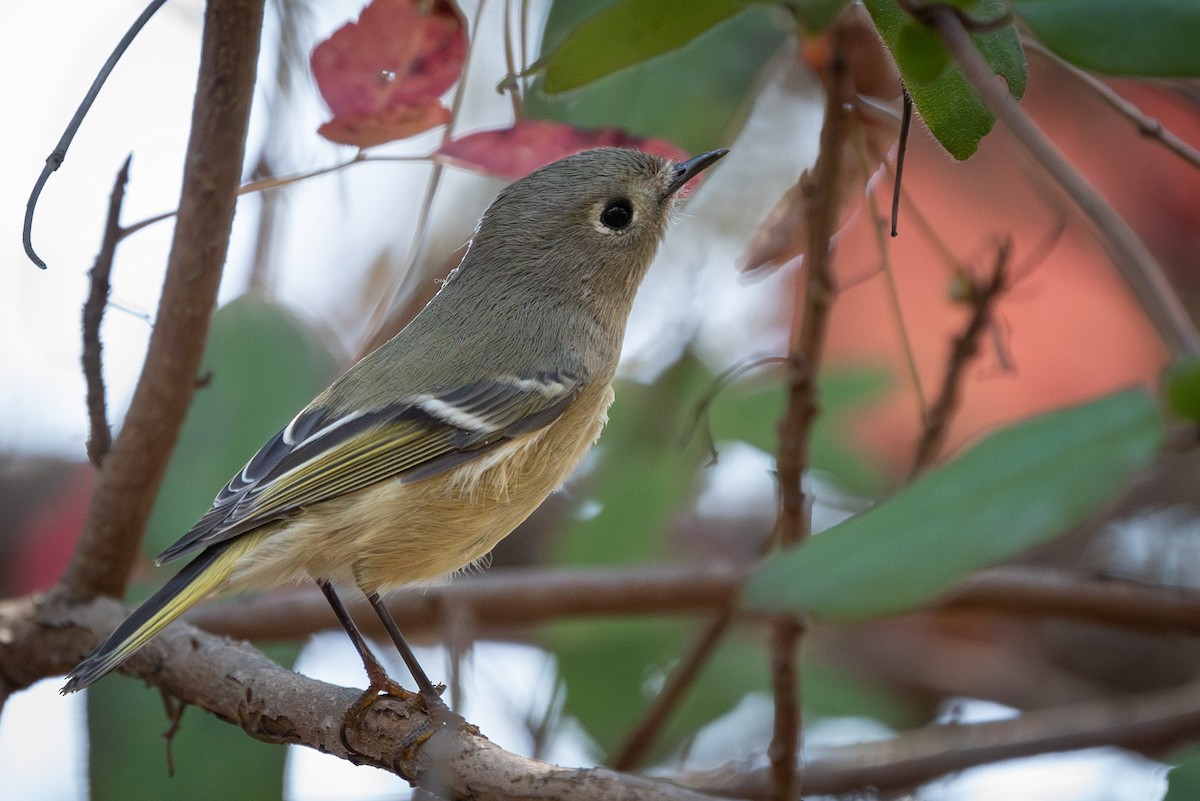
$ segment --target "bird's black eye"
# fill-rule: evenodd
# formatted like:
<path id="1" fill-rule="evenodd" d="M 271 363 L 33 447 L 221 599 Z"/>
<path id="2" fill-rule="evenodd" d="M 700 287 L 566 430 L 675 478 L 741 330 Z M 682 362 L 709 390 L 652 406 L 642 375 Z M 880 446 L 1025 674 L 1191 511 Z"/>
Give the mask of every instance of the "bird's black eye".
<path id="1" fill-rule="evenodd" d="M 600 216 L 601 223 L 610 229 L 619 231 L 627 227 L 633 219 L 633 210 L 631 202 L 624 198 L 618 198 L 608 202 Z"/>

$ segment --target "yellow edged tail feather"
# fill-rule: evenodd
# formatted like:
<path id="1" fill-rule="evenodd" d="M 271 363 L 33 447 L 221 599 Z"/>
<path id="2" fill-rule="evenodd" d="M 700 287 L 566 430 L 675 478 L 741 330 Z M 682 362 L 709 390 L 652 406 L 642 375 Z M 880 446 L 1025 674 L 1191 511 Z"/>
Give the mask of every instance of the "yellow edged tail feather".
<path id="1" fill-rule="evenodd" d="M 84 689 L 120 665 L 154 636 L 188 609 L 220 586 L 230 574 L 238 561 L 257 546 L 264 536 L 256 531 L 206 549 L 130 615 L 112 634 L 69 674 L 61 692 L 65 694 Z"/>

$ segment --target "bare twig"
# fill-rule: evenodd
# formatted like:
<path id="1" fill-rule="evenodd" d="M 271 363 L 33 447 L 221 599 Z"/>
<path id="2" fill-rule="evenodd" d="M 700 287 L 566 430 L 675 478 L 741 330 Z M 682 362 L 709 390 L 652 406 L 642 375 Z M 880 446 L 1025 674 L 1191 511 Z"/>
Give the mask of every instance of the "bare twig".
<path id="1" fill-rule="evenodd" d="M 799 797 L 802 784 L 799 774 L 803 769 L 799 763 L 802 719 L 800 701 L 798 696 L 800 679 L 799 654 L 803 628 L 796 619 L 786 618 L 775 622 L 771 630 L 770 648 L 771 681 L 774 706 L 773 727 L 767 755 L 770 761 L 770 798 L 774 801 L 790 801 Z"/>
<path id="2" fill-rule="evenodd" d="M 169 727 L 163 734 L 166 744 L 166 751 L 167 773 L 169 777 L 175 776 L 174 745 L 176 736 L 180 730 L 184 714 L 187 708 L 187 703 L 174 697 L 165 691 L 161 691 L 161 697 L 169 722 Z"/>
<path id="3" fill-rule="evenodd" d="M 905 163 L 913 113 L 913 101 L 908 91 L 904 88 L 901 124 L 898 140 L 892 199 L 890 237 L 898 237 L 898 223 L 903 171 Z"/>
<path id="4" fill-rule="evenodd" d="M 79 545 L 73 553 L 61 583 L 72 597 L 87 600 L 99 594 L 122 594 L 152 505 L 195 386 L 227 248 L 243 156 L 246 130 L 254 83 L 263 11 L 263 0 L 210 0 L 206 10 L 198 84 L 184 172 L 180 209 L 155 325 L 140 378 L 123 426 L 98 477 Z"/>
<path id="5" fill-rule="evenodd" d="M 728 608 L 710 622 L 696 639 L 689 651 L 671 671 L 662 689 L 649 708 L 618 750 L 612 764 L 615 770 L 626 771 L 633 770 L 640 766 L 662 727 L 719 644 L 733 619 L 732 609 Z"/>
<path id="6" fill-rule="evenodd" d="M 1007 263 L 1011 244 L 1006 241 L 999 244 L 990 278 L 977 280 L 965 272 L 961 274 L 968 288 L 966 302 L 970 305 L 971 313 L 962 332 L 954 338 L 940 390 L 922 421 L 922 429 L 915 451 L 912 474 L 916 474 L 932 462 L 944 444 L 949 425 L 960 403 L 966 367 L 978 355 L 981 339 L 991 325 L 996 302 L 1007 287 Z"/>
<path id="7" fill-rule="evenodd" d="M 956 10 L 944 5 L 929 5 L 917 9 L 918 17 L 937 31 L 947 46 L 956 64 L 989 109 L 1063 189 L 1092 224 L 1101 243 L 1162 338 L 1175 355 L 1200 356 L 1200 334 L 1168 282 L 1161 267 L 1142 241 L 1126 222 L 1080 173 L 1076 171 L 1017 104 L 975 47 Z"/>
<path id="8" fill-rule="evenodd" d="M 365 151 L 361 151 L 345 161 L 284 176 L 270 176 L 249 181 L 241 185 L 237 190 L 238 196 L 280 188 L 316 177 L 332 173 L 360 163 L 436 161 L 436 155 L 419 156 L 397 155 L 373 155 Z M 123 236 L 128 236 L 142 229 L 174 217 L 179 213 L 178 209 L 158 214 L 125 226 Z"/>
<path id="9" fill-rule="evenodd" d="M 809 236 L 804 262 L 806 277 L 803 300 L 798 303 L 786 370 L 788 401 L 779 427 L 780 445 L 777 467 L 779 480 L 779 510 L 773 539 L 782 547 L 799 547 L 811 532 L 802 482 L 807 463 L 809 442 L 817 412 L 817 381 L 835 288 L 831 267 L 832 243 L 841 206 L 839 181 L 855 96 L 852 79 L 845 61 L 845 30 L 836 24 L 833 30 L 833 48 L 826 79 L 826 114 L 820 137 L 820 150 L 812 172 L 801 175 L 801 188 L 806 197 L 806 221 Z M 800 740 L 801 718 L 797 694 L 798 677 L 797 654 L 802 629 L 794 619 L 777 620 L 770 640 L 775 712 L 770 750 L 772 798 L 778 801 L 792 801 L 798 794 L 797 768 Z"/>
<path id="10" fill-rule="evenodd" d="M 1061 58 L 1034 39 L 1023 37 L 1021 42 L 1026 48 L 1035 50 L 1082 82 L 1120 115 L 1126 117 L 1134 126 L 1140 135 L 1154 140 L 1194 167 L 1200 168 L 1200 151 L 1169 130 L 1158 120 L 1146 114 L 1137 106 L 1124 98 L 1101 79 Z"/>
<path id="11" fill-rule="evenodd" d="M 120 214 L 128 178 L 132 155 L 125 160 L 115 179 L 100 250 L 90 273 L 89 294 L 82 311 L 82 337 L 83 343 L 82 364 L 86 385 L 86 403 L 89 421 L 89 436 L 86 446 L 89 460 L 98 469 L 111 448 L 112 439 L 106 413 L 106 395 L 102 365 L 102 346 L 100 330 L 110 291 L 110 277 L 117 245 L 123 234 L 120 224 Z"/>
<path id="12" fill-rule="evenodd" d="M 567 618 L 641 615 L 714 616 L 735 602 L 745 573 L 734 566 L 684 565 L 590 570 L 496 569 L 482 575 L 464 577 L 444 586 L 405 588 L 388 596 L 388 606 L 394 617 L 405 621 L 405 633 L 415 638 L 438 637 L 443 620 L 442 607 L 451 603 L 468 608 L 473 624 L 490 636 Z M 1052 569 L 1012 566 L 981 572 L 963 581 L 936 607 L 950 611 L 964 610 L 1033 618 L 1058 617 L 1146 631 L 1200 634 L 1200 591 L 1078 576 Z M 322 595 L 314 588 L 299 588 L 246 598 L 217 600 L 199 605 L 186 616 L 188 621 L 206 630 L 239 639 L 296 641 L 336 624 Z M 368 633 L 383 634 L 372 615 L 357 615 Z M 761 619 L 739 610 L 738 619 Z"/>
<path id="13" fill-rule="evenodd" d="M 514 51 L 512 24 L 513 11 L 512 6 L 512 0 L 504 0 L 503 17 L 504 17 L 503 30 L 504 56 L 508 76 L 515 76 L 519 74 Z M 502 84 L 504 90 L 509 94 L 513 110 L 514 120 L 520 120 L 522 110 L 521 84 L 519 79 L 514 77 Z M 522 30 L 522 40 L 525 34 Z"/>
<path id="14" fill-rule="evenodd" d="M 868 182 L 865 192 L 864 204 L 872 222 L 871 230 L 879 253 L 881 268 L 887 287 L 886 295 L 895 322 L 907 373 L 915 394 L 922 417 L 927 413 L 928 405 L 900 300 L 900 292 L 889 253 L 888 241 L 883 234 L 885 222 L 876 205 L 874 192 Z M 906 140 L 902 138 L 898 153 L 892 212 L 892 235 L 895 236 L 895 226 L 897 218 L 899 199 L 903 193 L 900 180 L 901 159 Z M 865 141 L 857 150 L 865 168 Z M 856 133 L 863 140 L 861 124 Z"/>
<path id="15" fill-rule="evenodd" d="M 819 154 L 812 171 L 801 175 L 800 182 L 804 193 L 809 240 L 804 259 L 805 281 L 798 299 L 786 368 L 788 400 L 779 428 L 780 451 L 777 463 L 780 487 L 780 504 L 775 532 L 775 542 L 787 546 L 802 542 L 809 533 L 802 483 L 812 425 L 817 415 L 817 378 L 822 358 L 828 319 L 835 291 L 831 267 L 832 241 L 841 205 L 838 197 L 842 158 L 851 120 L 849 106 L 854 90 L 838 43 L 831 59 L 827 90 L 826 117 L 821 133 Z"/>
<path id="16" fill-rule="evenodd" d="M 405 588 L 388 595 L 387 605 L 397 619 L 404 619 L 407 637 L 439 636 L 446 606 L 463 607 L 476 628 L 487 631 L 539 624 L 562 618 L 654 614 L 711 617 L 734 604 L 746 571 L 733 565 L 707 564 L 590 570 L 496 569 L 483 574 L 464 576 L 446 585 Z M 246 598 L 218 600 L 195 607 L 186 618 L 203 629 L 242 639 L 296 640 L 336 624 L 322 593 L 306 587 Z M 371 614 L 357 615 L 367 632 L 383 633 Z M 348 607 L 356 613 L 356 602 L 350 600 Z"/>
<path id="17" fill-rule="evenodd" d="M 31 240 L 32 224 L 36 206 L 42 191 L 51 174 L 59 168 L 64 161 L 70 144 L 108 77 L 128 47 L 144 26 L 166 0 L 152 0 L 124 35 L 97 74 L 59 141 L 47 159 L 27 202 L 23 230 L 23 243 L 27 256 L 39 267 L 45 270 L 46 264 L 35 252 Z"/>
<path id="18" fill-rule="evenodd" d="M 1102 746 L 1119 746 L 1157 754 L 1194 739 L 1200 723 L 1200 682 L 1172 689 L 1122 698 L 1097 700 L 1026 712 L 1016 718 L 981 723 L 936 725 L 910 732 L 889 740 L 826 749 L 810 757 L 805 769 L 805 790 L 815 795 L 832 795 L 867 789 L 883 793 L 905 789 L 968 768 L 1015 758 Z M 727 770 L 674 777 L 685 784 L 712 792 L 760 799 L 768 797 L 769 778 L 765 769 L 751 772 Z"/>

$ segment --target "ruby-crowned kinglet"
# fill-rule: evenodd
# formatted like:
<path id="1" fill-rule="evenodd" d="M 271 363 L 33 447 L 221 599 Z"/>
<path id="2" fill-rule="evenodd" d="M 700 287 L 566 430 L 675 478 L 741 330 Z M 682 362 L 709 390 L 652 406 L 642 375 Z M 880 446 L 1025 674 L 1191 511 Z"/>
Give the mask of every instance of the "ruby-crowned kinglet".
<path id="1" fill-rule="evenodd" d="M 312 577 L 319 583 L 362 657 L 374 691 L 403 692 L 386 676 L 334 592 L 330 582 L 352 581 L 368 596 L 428 699 L 438 697 L 379 599 L 379 593 L 405 583 L 441 577 L 482 558 L 562 484 L 600 433 L 613 395 L 611 386 L 633 297 L 662 239 L 677 189 L 727 152 L 719 149 L 678 164 L 631 150 L 597 148 L 543 167 L 504 189 L 484 214 L 463 260 L 433 299 L 407 327 L 344 374 L 275 435 L 219 493 L 209 512 L 157 561 L 197 554 L 191 562 L 132 614 L 70 674 L 62 692 L 81 690 L 115 668 L 185 610 L 215 590 L 273 585 Z"/>

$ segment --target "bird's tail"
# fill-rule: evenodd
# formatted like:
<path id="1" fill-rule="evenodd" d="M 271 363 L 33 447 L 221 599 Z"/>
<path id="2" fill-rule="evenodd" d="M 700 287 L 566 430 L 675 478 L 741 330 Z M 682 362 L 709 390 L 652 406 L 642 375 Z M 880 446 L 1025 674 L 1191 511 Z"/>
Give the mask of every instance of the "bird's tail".
<path id="1" fill-rule="evenodd" d="M 259 538 L 251 534 L 209 547 L 183 568 L 159 590 L 126 618 L 106 640 L 102 643 L 69 674 L 61 692 L 65 694 L 84 689 L 117 667 L 166 626 L 215 589 L 230 575 L 236 562 L 256 545 Z"/>

